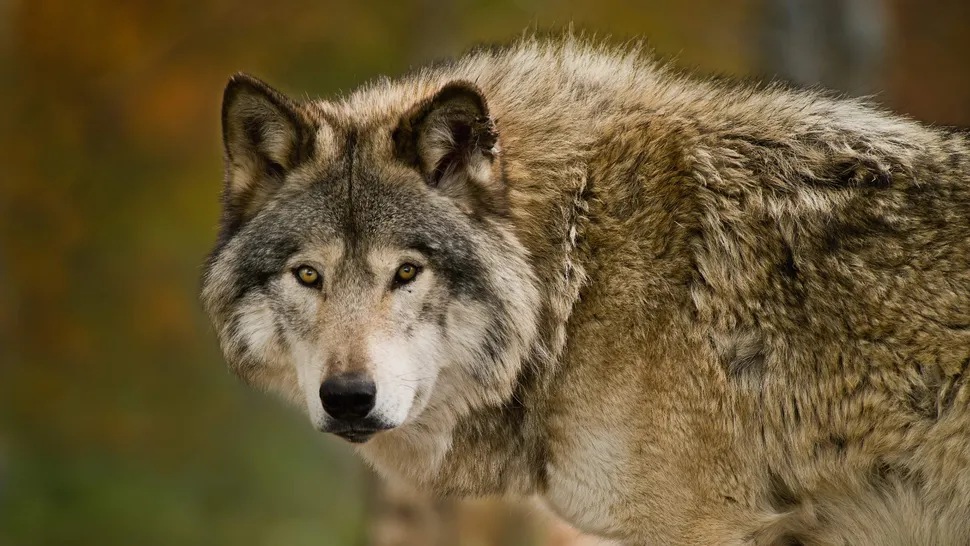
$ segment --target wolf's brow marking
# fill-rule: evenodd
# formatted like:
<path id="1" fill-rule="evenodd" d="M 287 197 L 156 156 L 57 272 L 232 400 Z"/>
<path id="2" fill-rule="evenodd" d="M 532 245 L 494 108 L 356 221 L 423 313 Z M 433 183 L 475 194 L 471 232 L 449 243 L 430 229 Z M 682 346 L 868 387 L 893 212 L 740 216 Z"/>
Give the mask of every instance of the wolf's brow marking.
<path id="1" fill-rule="evenodd" d="M 347 136 L 346 145 L 346 152 L 348 156 L 347 191 L 348 206 L 347 207 L 346 227 L 348 235 L 352 235 L 354 231 L 354 221 L 353 200 L 352 189 L 355 161 L 355 155 L 357 143 L 357 135 L 356 131 L 350 131 Z"/>

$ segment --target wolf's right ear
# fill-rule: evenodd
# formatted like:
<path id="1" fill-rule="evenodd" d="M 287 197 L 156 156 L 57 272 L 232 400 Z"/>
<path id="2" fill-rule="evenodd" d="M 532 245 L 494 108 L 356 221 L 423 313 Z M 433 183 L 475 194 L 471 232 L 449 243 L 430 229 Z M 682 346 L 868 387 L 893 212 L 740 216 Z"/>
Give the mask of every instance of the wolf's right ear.
<path id="1" fill-rule="evenodd" d="M 295 102 L 258 79 L 245 74 L 236 74 L 229 81 L 224 93 L 222 108 L 222 124 L 225 161 L 224 220 L 230 230 L 244 222 L 281 186 L 287 172 L 312 155 L 314 133 L 311 122 Z"/>

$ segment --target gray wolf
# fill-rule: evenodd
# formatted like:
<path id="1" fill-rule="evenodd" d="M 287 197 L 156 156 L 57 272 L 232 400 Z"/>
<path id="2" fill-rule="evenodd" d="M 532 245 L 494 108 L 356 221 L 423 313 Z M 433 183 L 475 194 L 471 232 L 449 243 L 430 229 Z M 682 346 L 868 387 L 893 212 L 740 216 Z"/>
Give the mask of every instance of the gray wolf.
<path id="1" fill-rule="evenodd" d="M 480 50 L 395 79 L 380 79 L 335 100 L 294 101 L 251 76 L 235 75 L 225 90 L 222 116 L 226 170 L 220 235 L 205 267 L 202 298 L 231 369 L 249 384 L 280 394 L 305 410 L 314 428 L 346 438 L 381 473 L 442 495 L 536 495 L 575 527 L 630 544 L 826 545 L 831 544 L 970 544 L 970 143 L 964 133 L 914 122 L 863 102 L 810 91 L 697 78 L 659 65 L 635 48 L 616 49 L 569 35 Z"/>

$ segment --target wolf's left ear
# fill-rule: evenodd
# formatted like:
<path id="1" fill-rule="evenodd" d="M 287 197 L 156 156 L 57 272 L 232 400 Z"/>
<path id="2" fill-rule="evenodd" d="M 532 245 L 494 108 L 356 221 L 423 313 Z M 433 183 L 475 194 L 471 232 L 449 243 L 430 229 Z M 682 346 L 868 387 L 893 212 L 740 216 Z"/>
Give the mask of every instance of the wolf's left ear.
<path id="1" fill-rule="evenodd" d="M 222 111 L 223 139 L 226 163 L 226 181 L 224 198 L 225 220 L 231 227 L 243 223 L 281 186 L 287 172 L 312 154 L 314 134 L 311 123 L 297 104 L 262 81 L 246 74 L 236 74 L 230 80 L 224 92 Z"/>
<path id="2" fill-rule="evenodd" d="M 498 166 L 498 133 L 481 91 L 471 83 L 460 81 L 447 84 L 434 96 L 418 104 L 403 116 L 393 134 L 396 156 L 420 171 L 429 185 L 472 210 L 501 214 L 507 211 L 506 188 Z"/>

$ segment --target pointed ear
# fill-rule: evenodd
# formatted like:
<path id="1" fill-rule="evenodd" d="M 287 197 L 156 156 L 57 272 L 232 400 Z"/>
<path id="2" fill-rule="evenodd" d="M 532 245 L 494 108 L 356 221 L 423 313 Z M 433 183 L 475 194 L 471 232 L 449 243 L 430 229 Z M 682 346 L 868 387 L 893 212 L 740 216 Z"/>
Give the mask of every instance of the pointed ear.
<path id="1" fill-rule="evenodd" d="M 502 214 L 507 212 L 507 193 L 499 162 L 499 137 L 495 123 L 489 114 L 485 100 L 480 90 L 471 83 L 459 81 L 447 84 L 433 97 L 418 104 L 403 116 L 394 132 L 393 138 L 397 156 L 421 172 L 429 186 L 452 198 L 469 211 Z"/>
<path id="2" fill-rule="evenodd" d="M 287 172 L 312 155 L 314 134 L 311 123 L 296 103 L 260 80 L 245 74 L 236 74 L 230 80 L 225 90 L 222 107 L 222 122 L 225 159 L 224 221 L 230 231 L 248 219 L 282 185 Z"/>

